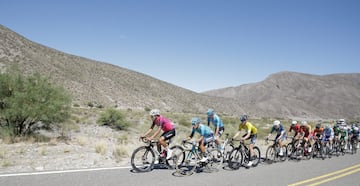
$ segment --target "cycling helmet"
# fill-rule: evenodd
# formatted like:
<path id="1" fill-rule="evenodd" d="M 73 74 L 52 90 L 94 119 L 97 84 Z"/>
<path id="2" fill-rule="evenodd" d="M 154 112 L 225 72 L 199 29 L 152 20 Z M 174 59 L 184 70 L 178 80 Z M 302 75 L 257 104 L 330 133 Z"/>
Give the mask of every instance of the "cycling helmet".
<path id="1" fill-rule="evenodd" d="M 214 114 L 214 110 L 212 109 L 208 109 L 207 114 L 207 116 L 212 116 Z"/>
<path id="2" fill-rule="evenodd" d="M 240 117 L 240 121 L 243 122 L 247 120 L 248 116 L 247 115 L 243 115 Z"/>
<path id="3" fill-rule="evenodd" d="M 153 109 L 150 111 L 150 115 L 153 116 L 160 115 L 160 111 L 157 109 Z"/>
<path id="4" fill-rule="evenodd" d="M 279 120 L 275 120 L 273 123 L 273 126 L 278 127 L 279 126 L 281 122 Z"/>
<path id="5" fill-rule="evenodd" d="M 325 127 L 325 129 L 330 129 L 330 125 L 328 124 L 326 124 Z"/>
<path id="6" fill-rule="evenodd" d="M 357 132 L 358 130 L 359 132 L 359 128 L 358 127 L 354 127 L 353 130 Z"/>
<path id="7" fill-rule="evenodd" d="M 292 125 L 296 125 L 297 123 L 297 121 L 293 120 L 292 123 Z"/>
<path id="8" fill-rule="evenodd" d="M 303 120 L 301 123 L 301 126 L 303 126 L 307 125 L 307 121 Z"/>
<path id="9" fill-rule="evenodd" d="M 201 119 L 199 117 L 196 117 L 192 118 L 191 122 L 193 126 L 197 124 L 201 123 Z"/>
<path id="10" fill-rule="evenodd" d="M 321 124 L 319 122 L 316 126 L 317 129 L 321 128 Z"/>
<path id="11" fill-rule="evenodd" d="M 345 119 L 339 119 L 338 121 L 341 123 L 345 123 Z"/>

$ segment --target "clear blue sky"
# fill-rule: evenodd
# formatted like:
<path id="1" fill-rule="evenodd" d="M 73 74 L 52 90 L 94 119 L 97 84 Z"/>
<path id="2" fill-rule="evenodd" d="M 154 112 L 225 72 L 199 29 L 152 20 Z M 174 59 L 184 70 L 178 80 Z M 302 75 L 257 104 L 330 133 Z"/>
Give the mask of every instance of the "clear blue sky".
<path id="1" fill-rule="evenodd" d="M 199 92 L 261 81 L 271 74 L 281 71 L 293 71 L 320 75 L 336 73 L 360 73 L 360 1 L 356 0 L 82 0 L 61 0 L 57 1 L 45 0 L 0 0 L 0 23 L 33 41 L 64 52 L 109 63 L 143 73 L 184 88 Z"/>

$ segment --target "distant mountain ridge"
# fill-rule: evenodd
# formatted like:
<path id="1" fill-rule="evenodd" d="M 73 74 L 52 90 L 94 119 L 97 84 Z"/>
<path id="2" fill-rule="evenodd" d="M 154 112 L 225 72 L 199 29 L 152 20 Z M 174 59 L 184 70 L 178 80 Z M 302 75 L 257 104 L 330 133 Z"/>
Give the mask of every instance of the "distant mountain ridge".
<path id="1" fill-rule="evenodd" d="M 131 70 L 123 68 L 117 66 L 72 55 L 35 43 L 27 39 L 5 27 L 0 24 L 0 70 L 14 63 L 19 65 L 25 74 L 37 72 L 49 77 L 54 83 L 61 84 L 73 94 L 73 102 L 84 106 L 89 102 L 94 102 L 106 106 L 114 106 L 125 109 L 159 108 L 163 111 L 195 113 L 204 114 L 208 108 L 213 108 L 221 114 L 234 115 L 248 114 L 255 117 L 287 117 L 320 118 L 359 117 L 360 103 L 360 74 L 337 74 L 325 76 L 318 76 L 293 72 L 283 72 L 274 74 L 261 82 L 234 87 L 214 90 L 200 94 Z"/>

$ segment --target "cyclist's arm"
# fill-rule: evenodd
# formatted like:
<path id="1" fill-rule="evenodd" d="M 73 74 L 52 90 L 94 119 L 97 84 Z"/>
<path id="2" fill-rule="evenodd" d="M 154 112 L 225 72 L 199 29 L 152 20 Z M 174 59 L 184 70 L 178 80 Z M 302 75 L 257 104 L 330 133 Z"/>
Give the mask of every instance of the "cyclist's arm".
<path id="1" fill-rule="evenodd" d="M 155 124 L 153 122 L 151 126 L 146 133 L 141 136 L 142 137 L 144 137 L 148 135 L 153 129 Z"/>
<path id="2" fill-rule="evenodd" d="M 150 138 L 150 140 L 153 139 L 160 133 L 161 129 L 159 126 L 158 128 L 155 132 Z"/>
<path id="3" fill-rule="evenodd" d="M 240 131 L 238 131 L 232 138 L 232 139 L 236 139 L 236 138 L 240 133 Z"/>
<path id="4" fill-rule="evenodd" d="M 243 137 L 242 140 L 248 139 L 250 137 L 251 133 L 251 129 L 250 128 L 247 132 L 246 136 Z"/>

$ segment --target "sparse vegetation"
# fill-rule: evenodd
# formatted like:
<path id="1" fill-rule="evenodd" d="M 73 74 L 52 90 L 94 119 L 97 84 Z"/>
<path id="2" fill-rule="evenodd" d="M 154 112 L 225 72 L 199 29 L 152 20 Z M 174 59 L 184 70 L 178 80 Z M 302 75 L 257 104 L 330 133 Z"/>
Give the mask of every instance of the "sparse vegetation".
<path id="1" fill-rule="evenodd" d="M 97 123 L 101 125 L 105 125 L 121 130 L 125 130 L 129 127 L 129 123 L 127 122 L 123 113 L 118 110 L 111 108 L 110 108 L 103 112 L 101 113 L 98 120 L 97 119 Z"/>
<path id="2" fill-rule="evenodd" d="M 15 70 L 6 73 L 0 74 L 0 126 L 7 134 L 2 133 L 6 136 L 23 136 L 31 134 L 35 131 L 42 128 L 46 128 L 48 129 L 55 125 L 64 121 L 68 118 L 70 111 L 70 106 L 71 98 L 62 87 L 59 87 L 52 84 L 45 78 L 37 74 L 26 77 L 22 75 L 19 71 Z"/>
<path id="3" fill-rule="evenodd" d="M 107 150 L 106 143 L 102 142 L 100 142 L 96 144 L 95 147 L 95 152 L 101 154 L 101 155 L 105 155 Z"/>

